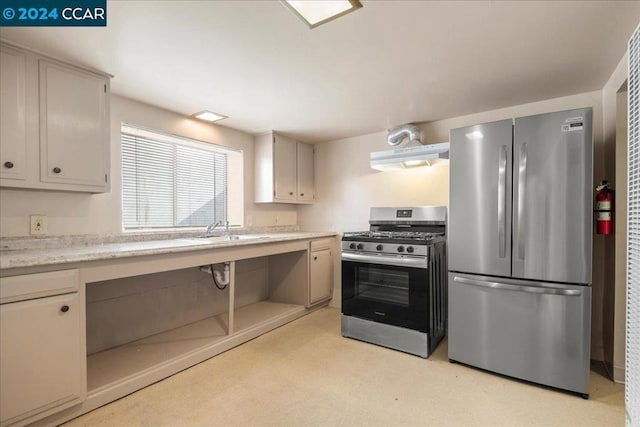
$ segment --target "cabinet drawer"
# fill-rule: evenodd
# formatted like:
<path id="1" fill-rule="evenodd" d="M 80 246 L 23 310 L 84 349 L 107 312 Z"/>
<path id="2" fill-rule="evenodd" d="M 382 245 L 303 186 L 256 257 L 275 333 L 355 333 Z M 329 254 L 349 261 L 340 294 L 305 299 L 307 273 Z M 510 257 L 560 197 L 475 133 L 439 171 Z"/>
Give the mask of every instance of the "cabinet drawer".
<path id="1" fill-rule="evenodd" d="M 311 243 L 310 248 L 312 252 L 327 249 L 331 249 L 333 245 L 334 239 L 332 238 L 324 238 L 326 239 L 322 239 L 312 240 Z"/>
<path id="2" fill-rule="evenodd" d="M 62 271 L 34 274 L 15 276 L 0 278 L 0 304 L 67 293 L 77 292 L 79 288 L 79 274 L 78 270 L 66 270 Z"/>

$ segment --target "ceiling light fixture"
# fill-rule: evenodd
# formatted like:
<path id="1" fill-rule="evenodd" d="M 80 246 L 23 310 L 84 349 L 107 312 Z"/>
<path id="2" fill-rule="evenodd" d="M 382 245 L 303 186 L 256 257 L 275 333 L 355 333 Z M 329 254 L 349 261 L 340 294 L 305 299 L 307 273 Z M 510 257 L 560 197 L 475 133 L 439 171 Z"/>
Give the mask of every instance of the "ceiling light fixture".
<path id="1" fill-rule="evenodd" d="M 206 110 L 203 110 L 203 111 L 193 114 L 193 117 L 202 120 L 209 122 L 214 122 L 227 118 L 227 116 L 226 116 Z"/>
<path id="2" fill-rule="evenodd" d="M 351 12 L 363 6 L 358 0 L 279 0 L 284 5 L 294 14 L 305 22 L 311 29 Z"/>

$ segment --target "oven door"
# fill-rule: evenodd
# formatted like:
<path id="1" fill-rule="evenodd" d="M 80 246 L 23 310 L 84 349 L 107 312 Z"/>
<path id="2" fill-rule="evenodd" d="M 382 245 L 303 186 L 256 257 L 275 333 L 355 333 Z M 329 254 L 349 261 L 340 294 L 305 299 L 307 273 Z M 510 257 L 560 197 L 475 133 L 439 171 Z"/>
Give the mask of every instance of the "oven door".
<path id="1" fill-rule="evenodd" d="M 427 257 L 395 256 L 380 256 L 376 254 L 369 255 L 360 253 L 342 253 L 342 314 L 348 315 L 378 322 L 420 331 L 426 333 L 428 328 L 428 303 L 427 298 L 428 278 Z"/>

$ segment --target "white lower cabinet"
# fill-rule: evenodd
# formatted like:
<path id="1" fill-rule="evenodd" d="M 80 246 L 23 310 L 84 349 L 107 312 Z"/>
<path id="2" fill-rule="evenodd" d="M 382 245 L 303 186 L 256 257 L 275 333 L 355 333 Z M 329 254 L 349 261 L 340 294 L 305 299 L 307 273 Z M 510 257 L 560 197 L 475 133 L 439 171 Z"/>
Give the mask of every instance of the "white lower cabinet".
<path id="1" fill-rule="evenodd" d="M 307 314 L 329 300 L 332 294 L 334 261 L 332 254 L 337 248 L 335 237 L 324 238 L 275 241 L 235 248 L 198 251 L 179 258 L 146 257 L 139 262 L 108 260 L 74 269 L 0 277 L 0 426 L 57 425 L 183 370 Z M 201 265 L 210 265 L 219 270 L 229 263 L 229 283 L 223 290 L 212 286 L 210 272 L 202 272 Z"/>
<path id="2" fill-rule="evenodd" d="M 84 312 L 78 292 L 8 303 L 0 305 L 0 425 L 22 424 L 33 421 L 81 402 L 86 398 L 86 358 L 84 342 Z"/>
<path id="3" fill-rule="evenodd" d="M 333 266 L 332 247 L 333 239 L 322 239 L 311 242 L 309 278 L 309 305 L 313 305 L 317 303 L 331 298 L 333 286 Z"/>

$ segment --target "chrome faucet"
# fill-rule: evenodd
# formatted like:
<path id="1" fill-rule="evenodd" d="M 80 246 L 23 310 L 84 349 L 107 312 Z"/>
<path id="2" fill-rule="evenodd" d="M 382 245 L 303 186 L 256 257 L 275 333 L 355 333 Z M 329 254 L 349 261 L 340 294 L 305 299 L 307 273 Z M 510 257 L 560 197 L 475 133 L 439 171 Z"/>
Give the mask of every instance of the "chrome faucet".
<path id="1" fill-rule="evenodd" d="M 223 220 L 221 220 L 214 223 L 212 223 L 207 226 L 206 233 L 207 236 L 212 235 L 214 230 L 219 226 L 223 224 Z M 229 222 L 227 219 L 225 226 L 225 234 L 223 235 L 228 236 L 229 234 Z"/>
<path id="2" fill-rule="evenodd" d="M 211 235 L 216 228 L 218 226 L 222 224 L 222 221 L 217 221 L 219 222 L 212 223 L 208 225 L 206 231 L 206 235 Z"/>

